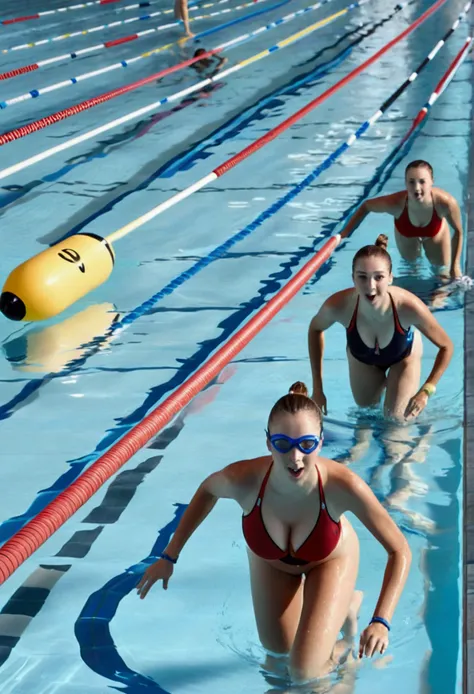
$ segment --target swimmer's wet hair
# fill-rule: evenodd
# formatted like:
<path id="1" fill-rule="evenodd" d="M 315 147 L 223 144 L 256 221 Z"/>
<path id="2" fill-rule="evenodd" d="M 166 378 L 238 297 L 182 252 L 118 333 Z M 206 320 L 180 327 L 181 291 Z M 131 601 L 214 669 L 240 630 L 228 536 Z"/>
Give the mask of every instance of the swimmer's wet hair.
<path id="1" fill-rule="evenodd" d="M 432 167 L 430 163 L 424 160 L 419 159 L 421 160 L 415 160 L 411 162 L 406 166 L 405 173 L 405 177 L 406 177 L 409 170 L 413 168 L 417 168 L 422 167 L 427 168 L 430 173 L 432 178 L 434 178 L 434 172 Z"/>
<path id="2" fill-rule="evenodd" d="M 352 266 L 352 274 L 354 275 L 356 264 L 358 260 L 373 257 L 377 257 L 385 260 L 389 268 L 389 272 L 392 273 L 392 262 L 390 254 L 386 251 L 388 244 L 388 237 L 384 234 L 380 234 L 373 245 L 368 245 L 361 248 L 354 256 Z"/>
<path id="3" fill-rule="evenodd" d="M 295 414 L 301 411 L 306 411 L 314 413 L 320 424 L 322 423 L 322 416 L 321 411 L 317 404 L 309 397 L 306 385 L 302 382 L 298 381 L 291 385 L 288 393 L 279 399 L 273 407 L 270 413 L 268 421 L 268 429 L 269 431 L 271 422 L 278 414 L 282 413 Z"/>

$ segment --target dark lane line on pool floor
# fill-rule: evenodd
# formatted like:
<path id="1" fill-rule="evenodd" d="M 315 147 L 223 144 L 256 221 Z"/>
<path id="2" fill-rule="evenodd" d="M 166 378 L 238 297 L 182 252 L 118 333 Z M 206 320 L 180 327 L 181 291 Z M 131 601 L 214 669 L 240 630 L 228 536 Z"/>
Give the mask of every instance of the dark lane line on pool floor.
<path id="1" fill-rule="evenodd" d="M 153 455 L 130 470 L 125 470 L 117 474 L 108 487 L 100 504 L 91 510 L 81 523 L 94 524 L 95 528 L 84 530 L 77 530 L 56 554 L 55 558 L 68 559 L 81 559 L 86 556 L 106 526 L 118 521 L 134 497 L 138 488 L 163 460 L 164 455 Z M 8 659 L 32 620 L 44 606 L 52 590 L 61 577 L 74 565 L 42 562 L 15 591 L 0 612 L 0 668 Z M 188 407 L 184 409 L 171 425 L 158 434 L 147 448 L 153 450 L 165 451 L 167 447 L 175 441 L 183 430 L 188 416 L 198 412 L 214 401 L 220 389 L 235 373 L 235 367 L 226 367 L 221 374 L 204 389 Z"/>

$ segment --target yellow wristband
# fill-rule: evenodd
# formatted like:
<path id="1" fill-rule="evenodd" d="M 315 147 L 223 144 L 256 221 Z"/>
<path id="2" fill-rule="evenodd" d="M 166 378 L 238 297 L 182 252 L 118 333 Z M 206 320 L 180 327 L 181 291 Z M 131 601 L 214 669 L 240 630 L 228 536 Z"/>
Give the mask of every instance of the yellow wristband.
<path id="1" fill-rule="evenodd" d="M 436 386 L 428 382 L 424 384 L 420 390 L 425 393 L 430 397 L 436 393 Z"/>

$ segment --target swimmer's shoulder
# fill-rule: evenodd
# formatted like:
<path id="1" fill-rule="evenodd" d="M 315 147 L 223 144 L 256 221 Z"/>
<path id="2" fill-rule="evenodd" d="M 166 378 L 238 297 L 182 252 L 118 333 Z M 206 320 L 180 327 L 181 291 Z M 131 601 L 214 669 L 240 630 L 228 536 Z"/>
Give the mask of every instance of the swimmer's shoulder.
<path id="1" fill-rule="evenodd" d="M 413 293 L 400 287 L 392 286 L 390 288 L 390 293 L 394 301 L 400 322 L 403 327 L 407 327 L 414 323 L 416 323 L 419 317 L 429 310 L 422 300 Z"/>
<path id="2" fill-rule="evenodd" d="M 332 509 L 336 510 L 338 515 L 344 512 L 345 508 L 338 503 L 343 495 L 351 494 L 362 479 L 347 466 L 331 459 L 320 457 L 318 460 L 318 468 L 325 495 L 329 501 Z"/>
<path id="3" fill-rule="evenodd" d="M 212 474 L 206 481 L 206 485 L 211 492 L 217 496 L 223 498 L 232 498 L 242 504 L 248 495 L 253 493 L 261 484 L 265 475 L 268 470 L 271 463 L 271 457 L 268 455 L 250 459 L 246 459 L 235 462 L 228 465 L 224 468 Z"/>
<path id="4" fill-rule="evenodd" d="M 354 309 L 356 298 L 355 288 L 348 288 L 337 292 L 328 297 L 321 306 L 318 311 L 313 317 L 310 324 L 310 331 L 323 331 L 327 329 L 335 323 L 342 323 L 344 326 L 348 322 L 347 317 L 350 312 L 351 316 Z"/>
<path id="5" fill-rule="evenodd" d="M 320 468 L 321 479 L 325 493 L 327 491 L 332 495 L 337 495 L 337 493 L 351 493 L 361 486 L 366 486 L 366 484 L 359 475 L 355 472 L 347 465 L 328 458 L 320 458 L 324 464 Z"/>
<path id="6" fill-rule="evenodd" d="M 354 287 L 350 287 L 339 291 L 333 294 L 328 300 L 328 304 L 335 320 L 345 324 L 348 312 L 352 315 L 357 299 L 357 293 Z"/>
<path id="7" fill-rule="evenodd" d="M 457 207 L 458 203 L 455 197 L 449 192 L 437 187 L 432 188 L 433 201 L 436 210 L 439 215 L 443 217 L 448 215 L 450 211 Z"/>
<path id="8" fill-rule="evenodd" d="M 390 194 L 368 199 L 363 203 L 365 208 L 369 212 L 390 214 L 395 217 L 400 216 L 406 203 L 407 194 L 407 190 L 401 190 Z"/>

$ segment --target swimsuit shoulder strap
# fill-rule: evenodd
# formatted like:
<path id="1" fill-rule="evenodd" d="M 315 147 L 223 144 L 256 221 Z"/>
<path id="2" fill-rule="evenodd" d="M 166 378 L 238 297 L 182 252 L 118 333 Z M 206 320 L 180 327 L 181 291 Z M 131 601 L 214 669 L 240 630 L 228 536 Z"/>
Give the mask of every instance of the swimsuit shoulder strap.
<path id="1" fill-rule="evenodd" d="M 257 503 L 262 501 L 268 481 L 271 471 L 273 465 L 273 461 L 269 467 L 262 482 L 258 495 L 257 499 Z"/>
<path id="2" fill-rule="evenodd" d="M 320 498 L 321 508 L 323 511 L 326 507 L 325 496 L 320 473 L 319 469 L 317 465 L 315 465 L 317 471 L 318 479 L 318 486 Z"/>
<path id="3" fill-rule="evenodd" d="M 392 309 L 394 324 L 396 331 L 404 335 L 406 332 L 401 325 L 399 320 L 398 313 L 393 297 L 391 293 L 389 293 Z"/>
<path id="4" fill-rule="evenodd" d="M 438 214 L 434 198 L 432 191 L 431 194 L 433 208 L 433 212 L 438 218 L 438 219 L 442 220 L 442 217 Z"/>
<path id="5" fill-rule="evenodd" d="M 408 193 L 406 193 L 405 198 L 404 205 L 401 213 L 399 218 L 398 219 L 402 218 L 404 215 L 408 215 Z"/>
<path id="6" fill-rule="evenodd" d="M 353 330 L 354 330 L 356 323 L 358 310 L 359 302 L 360 297 L 358 295 L 357 299 L 350 323 L 347 329 L 349 332 Z"/>

